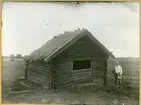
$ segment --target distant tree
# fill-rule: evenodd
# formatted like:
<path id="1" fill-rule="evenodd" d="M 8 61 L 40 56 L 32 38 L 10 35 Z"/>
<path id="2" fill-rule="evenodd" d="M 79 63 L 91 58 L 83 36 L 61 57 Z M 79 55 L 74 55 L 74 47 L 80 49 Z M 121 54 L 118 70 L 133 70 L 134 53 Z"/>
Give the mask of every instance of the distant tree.
<path id="1" fill-rule="evenodd" d="M 9 56 L 10 58 L 14 58 L 15 57 L 14 54 L 10 54 Z"/>
<path id="2" fill-rule="evenodd" d="M 16 57 L 17 58 L 21 58 L 23 56 L 21 54 L 17 54 Z"/>

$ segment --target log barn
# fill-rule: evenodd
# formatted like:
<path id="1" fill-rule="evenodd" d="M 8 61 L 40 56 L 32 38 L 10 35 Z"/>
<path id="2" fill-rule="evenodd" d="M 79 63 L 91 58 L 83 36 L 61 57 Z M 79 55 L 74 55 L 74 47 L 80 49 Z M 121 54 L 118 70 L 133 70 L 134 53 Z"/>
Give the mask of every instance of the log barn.
<path id="1" fill-rule="evenodd" d="M 86 29 L 77 29 L 77 30 L 69 32 L 64 32 L 64 33 L 57 36 L 55 36 L 38 49 L 32 52 L 28 58 L 27 61 L 27 65 L 25 74 L 27 79 L 37 83 L 39 83 L 50 88 L 57 88 L 61 86 L 68 85 L 80 84 L 91 83 L 102 83 L 106 86 L 107 70 L 107 60 L 109 56 L 114 58 L 114 55 L 110 52 Z"/>

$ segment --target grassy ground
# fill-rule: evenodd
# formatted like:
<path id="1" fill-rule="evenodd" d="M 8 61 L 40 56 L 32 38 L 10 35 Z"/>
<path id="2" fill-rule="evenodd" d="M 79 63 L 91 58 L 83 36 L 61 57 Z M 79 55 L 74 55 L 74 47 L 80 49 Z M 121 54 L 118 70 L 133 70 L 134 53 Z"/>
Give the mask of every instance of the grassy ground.
<path id="1" fill-rule="evenodd" d="M 13 84 L 19 78 L 23 77 L 24 75 L 24 71 L 25 65 L 23 60 L 16 60 L 15 62 L 11 62 L 7 59 L 8 60 L 4 59 L 3 62 L 3 96 L 2 94 L 3 99 L 2 99 L 4 103 L 49 103 L 47 104 L 53 103 L 60 104 L 58 103 L 69 104 L 84 104 L 105 105 L 123 105 L 124 102 L 124 105 L 138 105 L 138 88 L 139 90 L 138 84 L 139 78 L 138 80 L 139 68 L 139 61 L 136 59 L 119 59 L 120 63 L 123 68 L 123 87 L 122 89 L 118 89 L 114 87 L 113 86 L 113 79 L 111 71 L 113 67 L 114 63 L 110 61 L 108 64 L 108 86 L 105 88 L 96 84 L 90 85 L 88 86 L 68 88 L 59 89 L 55 91 L 49 91 L 33 90 L 29 92 L 20 94 L 9 94 L 8 91 L 12 83 Z"/>
<path id="2" fill-rule="evenodd" d="M 11 59 L 4 59 L 3 62 L 3 71 L 2 69 L 3 74 L 3 78 L 1 79 L 3 79 L 2 83 L 3 85 L 3 89 L 2 89 L 4 93 L 7 93 L 11 85 L 16 81 L 18 80 L 16 79 L 23 77 L 24 75 L 24 71 L 25 67 L 24 60 L 20 59 L 15 60 L 17 61 L 12 62 L 8 61 Z"/>

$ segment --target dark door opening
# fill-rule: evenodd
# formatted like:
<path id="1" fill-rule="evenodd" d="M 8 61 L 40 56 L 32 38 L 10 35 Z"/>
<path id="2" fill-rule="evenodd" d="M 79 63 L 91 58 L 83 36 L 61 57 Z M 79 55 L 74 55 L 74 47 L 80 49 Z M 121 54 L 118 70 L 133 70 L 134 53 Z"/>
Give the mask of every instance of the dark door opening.
<path id="1" fill-rule="evenodd" d="M 73 70 L 76 70 L 87 69 L 91 68 L 91 60 L 74 60 L 73 63 Z"/>

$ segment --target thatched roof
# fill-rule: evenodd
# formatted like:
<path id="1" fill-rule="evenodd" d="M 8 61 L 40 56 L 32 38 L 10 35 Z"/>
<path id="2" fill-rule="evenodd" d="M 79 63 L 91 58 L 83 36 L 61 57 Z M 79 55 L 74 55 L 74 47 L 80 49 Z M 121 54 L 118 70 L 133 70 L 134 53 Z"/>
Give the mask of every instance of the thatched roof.
<path id="1" fill-rule="evenodd" d="M 103 51 L 109 56 L 114 57 L 114 55 L 105 48 L 87 29 L 83 29 L 81 30 L 79 29 L 74 31 L 68 32 L 66 32 L 57 36 L 56 36 L 52 39 L 50 40 L 38 49 L 32 52 L 29 58 L 28 59 L 29 63 L 30 62 L 38 60 L 41 60 L 48 61 L 55 57 L 57 55 L 62 52 L 71 45 L 76 42 L 76 41 L 84 36 L 88 36 L 93 42 L 99 46 L 102 50 Z"/>

